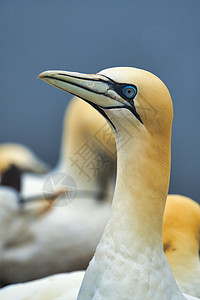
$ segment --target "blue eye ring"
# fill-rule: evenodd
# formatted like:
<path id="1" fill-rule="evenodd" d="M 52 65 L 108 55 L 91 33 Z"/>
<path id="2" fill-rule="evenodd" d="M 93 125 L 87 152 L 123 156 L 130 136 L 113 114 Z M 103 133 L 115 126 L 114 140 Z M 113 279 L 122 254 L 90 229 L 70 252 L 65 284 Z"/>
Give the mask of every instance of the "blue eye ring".
<path id="1" fill-rule="evenodd" d="M 137 90 L 134 86 L 128 85 L 126 86 L 124 86 L 122 90 L 123 95 L 127 98 L 130 99 L 134 98 L 137 92 Z"/>

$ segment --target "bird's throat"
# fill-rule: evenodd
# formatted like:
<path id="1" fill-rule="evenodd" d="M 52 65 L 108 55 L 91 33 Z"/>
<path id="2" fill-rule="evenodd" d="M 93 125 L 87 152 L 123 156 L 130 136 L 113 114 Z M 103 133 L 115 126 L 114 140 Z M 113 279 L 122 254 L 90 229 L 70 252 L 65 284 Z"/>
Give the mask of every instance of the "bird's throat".
<path id="1" fill-rule="evenodd" d="M 117 179 L 111 215 L 108 225 L 111 231 L 121 232 L 122 239 L 120 243 L 128 248 L 133 248 L 134 242 L 137 239 L 146 246 L 148 245 L 152 248 L 157 247 L 161 248 L 162 242 L 162 230 L 163 216 L 166 198 L 168 193 L 170 170 L 170 145 L 166 144 L 159 147 L 145 131 L 136 139 L 133 137 L 118 149 L 118 170 Z"/>

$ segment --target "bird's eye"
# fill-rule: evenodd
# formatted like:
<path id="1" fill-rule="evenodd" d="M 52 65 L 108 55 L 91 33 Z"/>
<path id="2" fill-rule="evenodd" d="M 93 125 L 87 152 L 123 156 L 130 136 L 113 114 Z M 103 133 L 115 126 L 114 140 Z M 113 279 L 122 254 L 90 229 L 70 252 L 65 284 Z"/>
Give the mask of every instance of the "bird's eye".
<path id="1" fill-rule="evenodd" d="M 124 95 L 125 96 L 129 99 L 133 98 L 136 94 L 136 92 L 137 92 L 135 87 L 131 86 L 125 86 L 122 90 L 122 91 Z"/>

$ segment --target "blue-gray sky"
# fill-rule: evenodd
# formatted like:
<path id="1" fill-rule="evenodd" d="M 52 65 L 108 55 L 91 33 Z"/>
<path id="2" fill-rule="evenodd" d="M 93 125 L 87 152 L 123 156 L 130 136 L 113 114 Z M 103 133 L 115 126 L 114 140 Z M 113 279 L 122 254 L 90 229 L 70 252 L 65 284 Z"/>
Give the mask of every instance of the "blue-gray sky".
<path id="1" fill-rule="evenodd" d="M 72 96 L 48 85 L 36 78 L 41 71 L 49 69 L 59 69 L 93 73 L 105 68 L 115 66 L 132 66 L 141 68 L 152 72 L 161 78 L 169 88 L 174 104 L 174 117 L 172 143 L 172 171 L 170 193 L 178 193 L 190 196 L 199 202 L 200 198 L 199 188 L 200 146 L 199 130 L 200 126 L 199 112 L 200 108 L 199 89 L 200 83 L 199 74 L 200 36 L 199 32 L 200 24 L 200 0 L 167 1 L 155 0 L 150 1 L 128 0 L 121 1 L 91 0 L 80 1 L 54 0 L 23 0 L 15 1 L 7 0 L 0 3 L 0 39 L 1 43 L 0 52 L 0 142 L 18 142 L 30 146 L 41 158 L 54 165 L 58 158 L 61 136 L 62 120 L 67 104 Z"/>

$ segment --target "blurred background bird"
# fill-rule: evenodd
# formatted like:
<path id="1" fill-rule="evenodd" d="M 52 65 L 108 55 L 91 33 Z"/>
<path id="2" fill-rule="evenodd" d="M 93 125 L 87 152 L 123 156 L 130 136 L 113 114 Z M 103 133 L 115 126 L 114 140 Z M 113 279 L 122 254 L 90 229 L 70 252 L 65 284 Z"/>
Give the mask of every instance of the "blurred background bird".
<path id="1" fill-rule="evenodd" d="M 18 203 L 12 199 L 13 209 L 7 209 L 7 214 L 13 216 L 1 228 L 6 234 L 1 246 L 0 265 L 1 270 L 0 279 L 1 285 L 17 282 L 21 282 L 39 278 L 59 272 L 72 271 L 86 268 L 95 250 L 105 226 L 110 210 L 110 203 L 114 187 L 116 156 L 115 152 L 111 155 L 112 151 L 116 151 L 112 136 L 109 139 L 109 144 L 104 146 L 103 134 L 94 135 L 102 130 L 112 132 L 102 116 L 86 103 L 75 97 L 66 112 L 63 125 L 63 139 L 60 152 L 61 156 L 55 169 L 44 175 L 39 175 L 21 172 L 20 184 L 18 182 Z M 84 164 L 82 173 L 71 161 L 75 161 L 78 151 L 84 148 L 89 149 L 89 163 Z M 17 173 L 17 168 L 12 166 L 2 174 L 1 184 L 5 186 L 17 183 L 20 179 L 13 176 L 13 172 Z M 51 179 L 60 178 L 61 183 L 54 187 L 49 192 L 48 188 L 51 183 Z M 14 161 L 10 156 L 10 161 L 20 167 L 21 159 L 19 154 L 19 164 L 14 154 Z M 1 205 L 7 207 L 7 196 L 2 196 Z M 57 195 L 59 189 L 66 189 L 65 193 Z M 69 194 L 71 186 L 75 189 Z M 49 183 L 45 191 L 45 182 Z M 19 185 L 23 186 L 20 191 Z"/>

